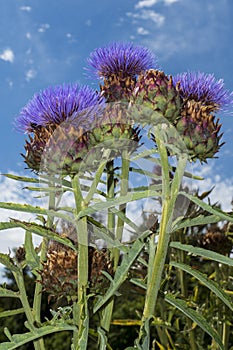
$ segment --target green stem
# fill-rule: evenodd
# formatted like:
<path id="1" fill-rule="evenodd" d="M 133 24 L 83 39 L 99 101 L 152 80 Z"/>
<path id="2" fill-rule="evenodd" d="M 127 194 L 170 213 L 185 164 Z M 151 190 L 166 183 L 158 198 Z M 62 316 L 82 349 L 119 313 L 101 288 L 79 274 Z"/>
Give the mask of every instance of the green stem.
<path id="1" fill-rule="evenodd" d="M 15 273 L 13 272 L 15 279 L 19 289 L 20 294 L 20 298 L 22 305 L 24 309 L 25 314 L 27 318 L 28 324 L 30 328 L 31 331 L 35 330 L 35 325 L 34 327 L 35 320 L 34 315 L 30 306 L 28 299 L 24 281 L 23 273 L 22 271 L 19 273 Z M 33 342 L 34 348 L 36 350 L 43 350 L 45 349 L 44 346 L 43 338 L 36 340 Z"/>
<path id="2" fill-rule="evenodd" d="M 139 340 L 143 339 L 145 332 L 145 325 L 154 313 L 161 282 L 163 272 L 169 244 L 172 219 L 174 209 L 176 200 L 187 161 L 187 157 L 181 155 L 177 167 L 174 177 L 170 186 L 169 165 L 167 151 L 166 147 L 161 137 L 156 139 L 161 160 L 162 172 L 162 210 L 158 242 L 156 252 L 153 262 L 151 262 L 152 267 L 151 272 L 148 276 L 146 295 L 141 327 L 139 336 Z"/>
<path id="3" fill-rule="evenodd" d="M 101 315 L 100 325 L 103 330 L 108 333 L 110 329 L 110 325 L 111 323 L 114 304 L 114 299 L 111 299 L 103 309 Z M 109 199 L 114 198 L 115 194 L 115 189 L 114 168 L 114 161 L 112 160 L 107 163 L 106 169 L 107 167 L 107 198 Z M 113 232 L 115 225 L 115 216 L 111 209 L 108 209 L 108 230 L 113 233 Z"/>
<path id="4" fill-rule="evenodd" d="M 41 314 L 42 292 L 42 288 L 43 288 L 42 284 L 37 282 L 35 286 L 34 298 L 33 303 L 33 307 L 35 318 L 35 320 L 39 325 L 41 321 Z M 43 238 L 41 246 L 40 259 L 40 268 L 42 268 L 42 263 L 47 260 L 46 259 L 48 246 L 48 240 L 47 238 Z M 48 210 L 54 209 L 55 207 L 55 191 L 54 193 L 53 191 L 49 193 L 49 201 Z M 43 338 L 40 338 L 40 339 L 34 342 L 35 346 L 35 349 L 37 350 L 41 349 L 42 350 L 44 349 L 44 343 Z M 46 226 L 50 229 L 52 227 L 54 218 L 49 215 L 48 214 Z M 42 280 L 40 274 L 37 278 L 38 281 Z M 50 184 L 49 186 L 54 186 L 54 184 Z"/>
<path id="5" fill-rule="evenodd" d="M 73 346 L 74 350 L 85 350 L 87 347 L 88 336 L 89 322 L 87 299 L 88 275 L 88 241 L 87 220 L 85 216 L 79 220 L 75 220 L 76 224 L 78 247 L 77 271 L 78 273 L 78 299 L 77 303 L 74 303 L 73 314 L 75 324 L 78 328 L 78 332 L 74 331 L 73 338 Z M 84 209 L 85 205 L 82 193 L 78 175 L 75 175 L 72 179 L 72 185 L 76 204 L 75 217 L 76 219 L 79 212 Z"/>
<path id="6" fill-rule="evenodd" d="M 128 191 L 128 187 L 129 171 L 130 161 L 128 152 L 125 149 L 122 154 L 122 168 L 121 181 L 120 196 L 123 196 L 127 195 Z M 123 233 L 124 225 L 124 221 L 122 218 L 118 217 L 116 231 L 116 239 L 121 242 Z M 115 272 L 118 266 L 120 256 L 120 252 L 119 248 L 115 247 L 113 251 L 114 263 L 114 268 Z M 125 213 L 126 209 L 126 203 L 123 204 L 119 206 L 119 211 Z"/>
<path id="7" fill-rule="evenodd" d="M 114 161 L 112 160 L 107 163 L 107 198 L 110 199 L 115 197 L 115 188 L 114 169 Z M 109 229 L 112 233 L 115 227 L 115 216 L 111 209 L 108 209 L 108 231 Z"/>

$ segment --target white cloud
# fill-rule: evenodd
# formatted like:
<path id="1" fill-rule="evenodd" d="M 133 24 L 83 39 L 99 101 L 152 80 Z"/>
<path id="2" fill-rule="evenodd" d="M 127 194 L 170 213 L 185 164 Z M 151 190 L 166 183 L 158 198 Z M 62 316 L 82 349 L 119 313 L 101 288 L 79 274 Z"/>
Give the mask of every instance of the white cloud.
<path id="1" fill-rule="evenodd" d="M 36 77 L 37 73 L 34 69 L 28 69 L 30 70 L 26 71 L 26 75 L 25 76 L 27 82 L 28 80 L 28 82 Z"/>
<path id="2" fill-rule="evenodd" d="M 29 32 L 26 33 L 26 37 L 29 41 L 31 38 L 31 33 Z"/>
<path id="3" fill-rule="evenodd" d="M 142 10 L 141 12 L 137 13 L 128 12 L 127 15 L 128 16 L 135 19 L 142 19 L 147 21 L 150 20 L 155 23 L 156 23 L 157 26 L 160 27 L 164 24 L 165 18 L 164 16 L 159 13 L 156 12 L 152 10 Z"/>
<path id="4" fill-rule="evenodd" d="M 209 191 L 212 187 L 213 189 L 209 197 L 212 204 L 217 203 L 221 204 L 222 209 L 226 211 L 232 210 L 232 206 L 231 203 L 233 199 L 233 178 L 225 178 L 221 175 L 216 172 L 214 163 L 210 164 L 204 166 L 198 165 L 194 166 L 192 173 L 193 173 L 204 178 L 204 180 L 192 180 L 192 189 L 199 189 L 200 193 L 202 192 Z"/>
<path id="5" fill-rule="evenodd" d="M 39 27 L 38 32 L 43 33 L 50 28 L 50 25 L 47 23 L 43 24 L 41 24 L 40 29 Z"/>
<path id="6" fill-rule="evenodd" d="M 135 5 L 133 5 L 133 10 L 125 14 L 132 19 L 132 24 L 135 34 L 138 26 L 145 27 L 151 33 L 147 36 L 145 36 L 143 41 L 144 45 L 154 50 L 159 57 L 161 61 L 169 59 L 177 54 L 181 55 L 183 51 L 186 56 L 198 52 L 201 54 L 209 52 L 214 49 L 219 38 L 223 37 L 224 33 L 228 33 L 231 22 L 230 18 L 227 14 L 229 13 L 229 1 L 220 2 L 213 0 L 211 5 L 204 3 L 200 0 L 195 2 L 190 0 L 181 1 L 177 0 L 158 0 L 158 4 L 151 7 L 135 9 Z M 179 4 L 179 6 L 172 6 L 173 2 Z M 203 19 L 208 17 L 208 23 Z M 143 3 L 140 1 L 136 1 L 136 4 Z M 166 20 L 166 25 L 163 25 Z M 156 6 L 156 12 L 154 10 Z M 154 24 L 156 22 L 156 28 Z M 219 41 L 221 46 L 221 41 Z"/>
<path id="7" fill-rule="evenodd" d="M 25 204 L 25 203 L 33 205 L 41 205 L 41 199 L 34 199 L 35 193 L 23 189 L 24 185 L 17 181 L 1 176 L 0 179 L 0 184 L 1 202 L 11 202 Z M 9 249 L 22 245 L 24 241 L 24 231 L 21 229 L 10 229 L 0 231 L 0 241 L 1 253 L 8 253 Z M 4 209 L 0 209 L 0 221 L 2 222 L 9 221 L 9 218 L 16 218 L 22 220 L 29 220 L 33 218 L 33 214 L 31 214 Z M 41 239 L 38 236 L 35 240 L 38 244 Z"/>
<path id="8" fill-rule="evenodd" d="M 86 26 L 90 27 L 92 24 L 92 23 L 91 19 L 87 19 L 85 23 Z"/>
<path id="9" fill-rule="evenodd" d="M 29 6 L 22 6 L 21 5 L 20 10 L 28 12 L 30 12 L 32 8 Z"/>
<path id="10" fill-rule="evenodd" d="M 174 3 L 180 1 L 178 0 L 164 0 L 165 5 L 170 5 Z"/>
<path id="11" fill-rule="evenodd" d="M 9 48 L 5 49 L 0 55 L 0 59 L 1 59 L 7 62 L 13 63 L 14 61 L 14 52 Z"/>
<path id="12" fill-rule="evenodd" d="M 136 9 L 138 9 L 146 7 L 150 7 L 157 3 L 159 1 L 157 0 L 141 0 L 143 1 L 139 1 L 135 6 Z"/>
<path id="13" fill-rule="evenodd" d="M 148 35 L 149 33 L 149 31 L 142 27 L 138 27 L 137 29 L 137 33 L 140 35 Z"/>

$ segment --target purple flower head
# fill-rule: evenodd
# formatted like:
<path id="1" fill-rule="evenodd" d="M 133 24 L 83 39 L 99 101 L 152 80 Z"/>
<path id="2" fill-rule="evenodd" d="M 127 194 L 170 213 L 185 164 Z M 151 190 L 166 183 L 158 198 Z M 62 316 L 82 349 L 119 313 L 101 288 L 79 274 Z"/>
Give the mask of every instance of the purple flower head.
<path id="1" fill-rule="evenodd" d="M 94 90 L 85 85 L 81 87 L 77 84 L 66 84 L 48 88 L 34 95 L 34 96 L 21 111 L 15 122 L 17 129 L 19 129 L 28 132 L 32 131 L 32 127 L 43 126 L 50 124 L 60 124 L 64 121 L 69 120 L 73 120 L 81 112 L 87 109 L 94 109 L 99 107 L 104 104 L 105 100 Z"/>
<path id="2" fill-rule="evenodd" d="M 223 79 L 216 80 L 213 74 L 206 74 L 199 72 L 184 72 L 186 73 L 179 74 L 173 77 L 174 86 L 178 83 L 180 84 L 180 91 L 182 98 L 186 99 L 192 99 L 198 102 L 202 102 L 204 105 L 213 106 L 213 110 L 217 110 L 228 111 L 228 107 L 229 108 L 233 106 L 233 94 L 224 88 L 224 84 Z"/>
<path id="3" fill-rule="evenodd" d="M 134 77 L 139 74 L 148 69 L 153 68 L 153 65 L 157 65 L 157 61 L 153 53 L 148 49 L 144 47 L 139 45 L 135 45 L 129 42 L 115 42 L 107 46 L 94 50 L 90 55 L 88 62 L 90 67 L 89 70 L 97 76 L 101 78 L 109 78 L 112 74 L 119 75 L 123 77 L 128 76 Z"/>

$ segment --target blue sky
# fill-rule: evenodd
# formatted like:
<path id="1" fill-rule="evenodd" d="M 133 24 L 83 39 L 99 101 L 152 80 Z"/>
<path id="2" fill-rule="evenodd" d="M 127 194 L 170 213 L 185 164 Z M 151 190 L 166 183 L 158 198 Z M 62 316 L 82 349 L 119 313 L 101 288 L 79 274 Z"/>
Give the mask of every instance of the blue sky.
<path id="1" fill-rule="evenodd" d="M 97 1 L 69 0 L 0 0 L 0 99 L 1 103 L 0 172 L 12 172 L 21 173 L 25 170 L 23 160 L 20 154 L 23 150 L 25 135 L 15 131 L 13 125 L 14 118 L 35 92 L 52 85 L 74 82 L 98 87 L 98 82 L 90 81 L 85 77 L 83 68 L 86 64 L 86 59 L 92 50 L 113 41 L 123 40 L 130 41 L 147 46 L 158 56 L 160 68 L 168 74 L 175 74 L 189 70 L 197 70 L 209 73 L 214 73 L 217 78 L 223 78 L 227 89 L 233 90 L 233 48 L 232 44 L 233 28 L 233 0 L 101 0 Z M 220 196 L 222 200 L 227 196 L 229 202 L 233 189 L 233 178 L 232 174 L 233 158 L 232 152 L 233 148 L 232 128 L 233 116 L 219 116 L 223 122 L 224 139 L 226 143 L 219 153 L 219 159 L 209 161 L 207 166 L 198 170 L 207 176 L 204 188 L 215 184 L 219 186 L 215 193 L 215 197 Z M 4 200 L 22 200 L 19 194 L 12 197 L 12 192 L 17 193 L 16 187 L 2 179 L 0 183 L 0 190 L 5 192 Z"/>

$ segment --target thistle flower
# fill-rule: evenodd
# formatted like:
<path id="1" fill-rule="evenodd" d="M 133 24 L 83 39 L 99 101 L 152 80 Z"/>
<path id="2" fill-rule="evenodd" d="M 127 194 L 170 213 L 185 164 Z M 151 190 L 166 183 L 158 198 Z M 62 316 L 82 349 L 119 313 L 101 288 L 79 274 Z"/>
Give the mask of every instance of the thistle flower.
<path id="1" fill-rule="evenodd" d="M 183 137 L 186 146 L 191 159 L 192 160 L 198 160 L 206 162 L 206 158 L 213 158 L 223 144 L 220 144 L 220 140 L 222 136 L 220 133 L 221 124 L 219 124 L 219 119 L 215 120 L 214 112 L 222 111 L 226 112 L 230 106 L 233 106 L 233 94 L 224 88 L 223 79 L 216 80 L 212 74 L 208 74 L 191 72 L 186 72 L 188 73 L 179 74 L 173 78 L 174 85 L 179 92 L 183 102 L 181 117 L 177 122 L 176 126 Z"/>
<path id="2" fill-rule="evenodd" d="M 181 113 L 181 117 L 176 124 L 176 128 L 182 137 L 182 138 L 191 161 L 195 161 L 198 159 L 202 162 L 206 162 L 206 158 L 213 158 L 220 148 L 224 143 L 219 144 L 223 134 L 220 133 L 221 125 L 219 123 L 219 119 L 215 120 L 215 116 L 211 115 L 209 108 L 206 106 L 202 106 L 200 102 L 196 102 L 192 100 L 186 102 Z"/>
<path id="3" fill-rule="evenodd" d="M 115 157 L 121 152 L 126 149 L 130 152 L 134 151 L 137 147 L 140 139 L 139 132 L 139 128 L 134 126 L 134 122 L 131 115 L 128 109 L 128 104 L 124 103 L 107 103 L 103 111 L 96 119 L 93 124 L 93 128 L 89 135 L 89 140 L 90 144 L 94 147 L 99 144 L 106 149 L 111 149 L 111 157 Z"/>
<path id="4" fill-rule="evenodd" d="M 17 128 L 27 132 L 34 132 L 37 127 L 44 127 L 52 124 L 59 125 L 65 121 L 73 121 L 79 114 L 81 112 L 88 109 L 92 109 L 104 103 L 104 99 L 95 91 L 87 86 L 80 86 L 77 84 L 66 84 L 48 88 L 34 95 L 34 96 L 21 111 L 15 123 Z"/>
<path id="5" fill-rule="evenodd" d="M 206 74 L 199 72 L 187 72 L 185 73 L 179 74 L 173 77 L 173 81 L 174 85 L 178 87 L 180 94 L 184 101 L 189 100 L 193 100 L 200 103 L 204 106 L 208 106 L 210 111 L 219 111 L 217 110 L 227 111 L 228 107 L 233 106 L 233 94 L 224 88 L 224 84 L 223 79 L 216 80 L 213 74 Z"/>
<path id="6" fill-rule="evenodd" d="M 43 285 L 43 290 L 49 294 L 49 300 L 54 297 L 57 299 L 62 297 L 71 298 L 69 297 L 75 298 L 77 295 L 78 280 L 77 261 L 77 253 L 70 248 L 62 244 L 51 241 L 49 247 L 47 255 L 47 261 L 43 263 L 43 269 L 39 272 L 41 276 L 41 281 L 37 281 Z M 112 264 L 109 258 L 107 250 L 105 249 L 98 250 L 92 247 L 88 247 L 88 255 L 89 273 L 88 278 L 90 291 L 97 294 L 102 294 L 109 285 L 109 279 L 102 274 L 102 270 L 111 274 L 113 273 Z"/>
<path id="7" fill-rule="evenodd" d="M 150 69 L 144 73 L 139 75 L 135 88 L 133 92 L 133 96 L 132 100 L 134 104 L 142 107 L 146 107 L 145 113 L 142 112 L 139 122 L 143 121 L 149 123 L 155 122 L 154 118 L 157 119 L 158 115 L 165 117 L 169 121 L 175 121 L 180 114 L 181 106 L 181 99 L 179 94 L 173 84 L 173 81 L 171 75 L 170 77 L 166 76 L 164 72 L 156 70 Z M 147 112 L 151 110 L 152 113 Z"/>
<path id="8" fill-rule="evenodd" d="M 90 67 L 89 70 L 96 76 L 104 80 L 104 85 L 101 85 L 102 94 L 106 97 L 108 101 L 115 101 L 123 99 L 128 100 L 130 95 L 132 92 L 136 82 L 136 76 L 155 65 L 156 65 L 156 61 L 155 57 L 150 50 L 139 45 L 133 45 L 132 43 L 124 42 L 116 42 L 107 46 L 94 50 L 90 55 L 88 62 Z"/>
<path id="9" fill-rule="evenodd" d="M 78 165 L 82 159 L 88 148 L 88 141 L 86 133 L 92 123 L 93 115 L 99 112 L 103 107 L 105 102 L 103 97 L 92 89 L 86 86 L 81 87 L 76 84 L 70 84 L 47 88 L 34 96 L 22 110 L 19 116 L 16 120 L 16 126 L 20 129 L 26 131 L 29 135 L 29 141 L 26 141 L 25 148 L 26 150 L 25 161 L 29 168 L 36 171 L 47 171 L 49 170 L 61 172 L 65 174 L 70 174 L 76 172 Z M 41 163 L 43 157 L 46 161 L 46 165 Z"/>

